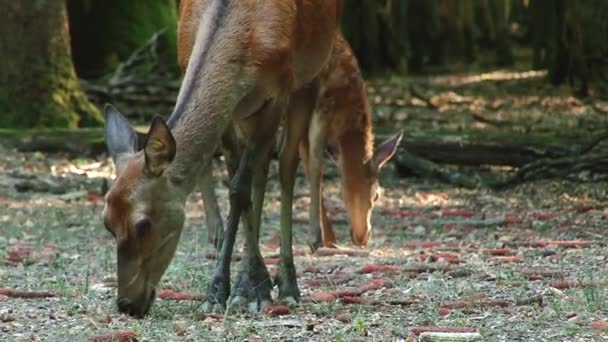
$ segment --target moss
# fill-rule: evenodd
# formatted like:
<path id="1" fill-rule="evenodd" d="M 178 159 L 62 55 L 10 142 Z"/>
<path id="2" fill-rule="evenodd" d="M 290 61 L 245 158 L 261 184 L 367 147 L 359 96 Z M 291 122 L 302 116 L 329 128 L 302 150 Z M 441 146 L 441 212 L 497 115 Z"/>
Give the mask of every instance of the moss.
<path id="1" fill-rule="evenodd" d="M 27 6 L 15 7 L 7 17 L 12 18 L 6 22 L 10 35 L 3 35 L 0 47 L 0 55 L 6 56 L 5 61 L 0 67 L 0 111 L 2 115 L 1 127 L 71 127 L 95 125 L 102 123 L 102 116 L 98 109 L 88 101 L 78 82 L 71 60 L 65 5 L 61 2 L 43 2 L 38 9 L 32 9 Z M 29 22 L 32 14 L 39 24 L 24 30 L 23 22 Z"/>
<path id="2" fill-rule="evenodd" d="M 68 0 L 70 28 L 72 39 L 72 48 L 76 69 L 79 76 L 87 78 L 93 78 L 98 77 L 114 69 L 120 61 L 127 59 L 135 50 L 141 46 L 156 32 L 162 29 L 166 29 L 165 34 L 160 42 L 159 53 L 162 62 L 170 71 L 177 71 L 177 9 L 175 0 L 138 1 L 134 0 Z"/>

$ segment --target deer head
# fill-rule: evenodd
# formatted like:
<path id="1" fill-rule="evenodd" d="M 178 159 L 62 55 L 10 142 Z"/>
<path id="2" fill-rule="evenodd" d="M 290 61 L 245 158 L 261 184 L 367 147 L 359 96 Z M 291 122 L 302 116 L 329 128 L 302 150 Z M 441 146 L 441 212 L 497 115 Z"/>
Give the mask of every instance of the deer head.
<path id="1" fill-rule="evenodd" d="M 115 238 L 117 249 L 118 310 L 122 312 L 141 317 L 148 313 L 155 297 L 155 289 L 175 253 L 185 218 L 184 207 L 188 192 L 181 189 L 179 179 L 171 176 L 169 169 L 176 153 L 176 143 L 169 128 L 160 116 L 154 117 L 143 150 L 138 151 L 138 137 L 123 115 L 110 105 L 105 106 L 105 143 L 116 167 L 117 175 L 105 198 L 105 205 L 102 216 L 105 227 Z"/>
<path id="2" fill-rule="evenodd" d="M 380 170 L 395 153 L 402 138 L 402 131 L 392 136 L 376 147 L 372 158 L 357 166 L 350 164 L 346 165 L 344 160 L 341 162 L 342 170 L 342 192 L 343 200 L 350 218 L 351 228 L 351 239 L 354 244 L 360 246 L 366 246 L 371 236 L 371 217 L 374 206 L 379 197 L 379 183 L 378 181 Z M 335 157 L 336 150 L 330 152 Z M 348 158 L 348 156 L 342 156 L 342 159 Z"/>

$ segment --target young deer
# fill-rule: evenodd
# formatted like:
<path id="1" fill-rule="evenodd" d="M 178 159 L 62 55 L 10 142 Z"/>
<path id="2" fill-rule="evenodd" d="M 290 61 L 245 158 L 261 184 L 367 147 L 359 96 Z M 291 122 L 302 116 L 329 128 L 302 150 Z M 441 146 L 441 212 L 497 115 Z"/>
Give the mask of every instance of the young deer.
<path id="1" fill-rule="evenodd" d="M 300 155 L 310 186 L 311 203 L 310 210 L 309 243 L 313 251 L 322 244 L 327 247 L 335 247 L 336 238 L 327 215 L 323 201 L 321 184 L 323 159 L 326 144 L 337 147 L 332 150 L 341 172 L 342 196 L 350 219 L 351 229 L 351 238 L 354 244 L 364 246 L 368 243 L 371 233 L 370 219 L 377 196 L 379 170 L 394 154 L 402 137 L 402 133 L 395 134 L 381 144 L 373 151 L 372 117 L 364 82 L 355 56 L 348 43 L 341 34 L 337 34 L 330 60 L 321 73 L 320 78 L 321 91 L 319 101 L 310 122 L 309 128 L 300 145 Z"/>
<path id="2" fill-rule="evenodd" d="M 338 0 L 181 0 L 182 11 L 189 22 L 181 22 L 180 51 L 191 51 L 174 111 L 166 122 L 158 116 L 153 119 L 143 151 L 137 151 L 137 137 L 126 119 L 110 105 L 105 108 L 105 138 L 107 147 L 117 168 L 117 176 L 106 196 L 106 204 L 103 211 L 104 226 L 114 235 L 117 245 L 118 309 L 140 318 L 148 313 L 155 297 L 155 289 L 175 253 L 185 219 L 184 208 L 187 198 L 210 165 L 212 155 L 229 125 L 233 125 L 243 146 L 230 190 L 230 208 L 224 239 L 216 269 L 208 288 L 203 310 L 222 310 L 230 292 L 230 260 L 241 213 L 257 218 L 261 211 L 269 152 L 274 142 L 278 125 L 282 119 L 286 132 L 279 156 L 281 195 L 281 236 L 280 269 L 278 274 L 279 298 L 288 303 L 296 303 L 299 297 L 292 251 L 292 209 L 293 187 L 298 158 L 298 146 L 308 120 L 308 105 L 317 94 L 317 77 L 330 55 L 343 4 Z M 258 246 L 259 219 L 254 219 L 245 228 L 247 254 L 234 291 L 252 302 L 251 308 L 257 310 L 271 301 L 271 283 Z"/>

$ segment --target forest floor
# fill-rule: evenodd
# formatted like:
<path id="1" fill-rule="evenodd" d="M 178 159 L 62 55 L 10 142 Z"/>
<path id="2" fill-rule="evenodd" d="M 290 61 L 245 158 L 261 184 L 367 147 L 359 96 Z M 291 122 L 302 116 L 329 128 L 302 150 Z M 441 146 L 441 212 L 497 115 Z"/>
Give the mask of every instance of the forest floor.
<path id="1" fill-rule="evenodd" d="M 294 242 L 299 286 L 302 294 L 302 304 L 285 315 L 235 313 L 223 316 L 201 315 L 200 304 L 215 263 L 208 257 L 214 250 L 206 241 L 202 197 L 196 192 L 187 203 L 188 216 L 177 253 L 158 287 L 158 297 L 146 319 L 136 319 L 118 313 L 115 304 L 115 244 L 100 220 L 103 203 L 101 179 L 114 173 L 110 159 L 72 159 L 60 154 L 23 153 L 0 147 L 0 341 L 84 341 L 96 335 L 132 331 L 141 341 L 278 340 L 309 341 L 413 341 L 423 331 L 432 327 L 479 332 L 485 341 L 599 341 L 608 339 L 608 210 L 608 180 L 589 178 L 585 181 L 550 179 L 525 183 L 505 190 L 463 189 L 420 177 L 399 178 L 391 163 L 381 173 L 383 191 L 372 216 L 373 233 L 367 256 L 316 256 L 305 245 L 309 204 L 308 187 L 300 169 L 296 185 Z M 474 77 L 453 76 L 422 81 L 430 95 L 426 100 L 407 95 L 410 88 L 401 80 L 370 82 L 379 125 L 398 122 L 408 131 L 425 131 L 450 126 L 484 126 L 470 114 L 477 113 L 537 130 L 570 127 L 587 139 L 590 129 L 606 123 L 608 106 L 600 99 L 580 101 L 559 90 L 547 90 L 540 80 L 525 82 L 526 74 L 495 73 Z M 262 250 L 272 274 L 277 265 L 280 202 L 276 165 L 273 161 L 263 217 Z M 347 218 L 340 196 L 339 175 L 329 161 L 324 195 L 342 246 L 350 246 Z M 222 210 L 228 212 L 227 187 L 217 188 Z M 32 293 L 18 293 L 13 290 L 45 292 L 46 298 L 26 298 Z M 216 161 L 216 175 L 226 178 L 221 161 Z M 181 293 L 181 298 L 171 297 L 171 291 Z"/>

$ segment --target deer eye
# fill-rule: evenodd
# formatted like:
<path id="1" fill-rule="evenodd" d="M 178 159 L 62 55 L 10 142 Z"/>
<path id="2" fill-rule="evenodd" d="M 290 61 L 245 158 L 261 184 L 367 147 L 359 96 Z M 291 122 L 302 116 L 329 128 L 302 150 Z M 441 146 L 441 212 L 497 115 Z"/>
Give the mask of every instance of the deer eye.
<path id="1" fill-rule="evenodd" d="M 151 223 L 149 219 L 145 219 L 138 221 L 135 225 L 136 232 L 138 237 L 144 236 L 150 231 L 151 227 Z"/>

